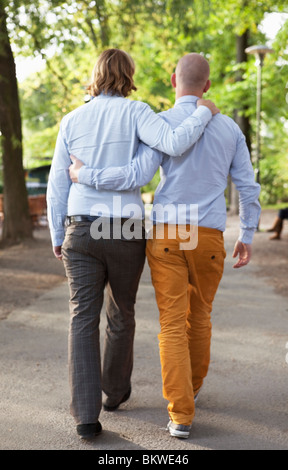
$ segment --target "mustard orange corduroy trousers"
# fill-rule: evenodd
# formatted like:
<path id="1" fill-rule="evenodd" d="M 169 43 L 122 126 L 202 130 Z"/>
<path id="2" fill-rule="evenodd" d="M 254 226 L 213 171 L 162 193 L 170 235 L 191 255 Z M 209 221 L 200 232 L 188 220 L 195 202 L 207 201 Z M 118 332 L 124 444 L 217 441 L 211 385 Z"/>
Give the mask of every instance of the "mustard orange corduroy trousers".
<path id="1" fill-rule="evenodd" d="M 163 390 L 163 397 L 169 401 L 168 410 L 170 418 L 175 424 L 191 425 L 195 414 L 194 396 L 198 393 L 208 372 L 210 360 L 211 334 L 212 327 L 211 320 L 212 304 L 222 277 L 224 268 L 224 262 L 226 255 L 224 244 L 223 233 L 214 229 L 193 227 L 194 233 L 191 239 L 196 236 L 194 231 L 198 230 L 198 245 L 194 248 L 192 243 L 190 249 L 183 249 L 183 230 L 192 233 L 190 226 L 174 226 L 176 235 L 171 238 L 171 226 L 162 225 L 162 235 L 159 226 L 154 227 L 154 231 L 147 244 L 147 255 L 159 310 L 161 331 L 159 335 L 160 356 L 162 372 Z"/>

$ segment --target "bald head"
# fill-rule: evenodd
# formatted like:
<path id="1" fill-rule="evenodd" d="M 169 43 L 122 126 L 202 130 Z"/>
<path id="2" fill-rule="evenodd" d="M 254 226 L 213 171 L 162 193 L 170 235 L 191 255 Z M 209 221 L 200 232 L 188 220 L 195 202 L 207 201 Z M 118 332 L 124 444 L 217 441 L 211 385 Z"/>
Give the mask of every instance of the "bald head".
<path id="1" fill-rule="evenodd" d="M 210 67 L 208 62 L 202 55 L 195 53 L 190 53 L 181 58 L 178 63 L 176 69 L 176 80 L 175 87 L 183 93 L 184 92 L 187 94 L 192 94 L 198 92 L 203 94 L 207 89 L 207 82 L 209 81 L 210 71 Z M 210 82 L 208 87 L 209 89 Z"/>

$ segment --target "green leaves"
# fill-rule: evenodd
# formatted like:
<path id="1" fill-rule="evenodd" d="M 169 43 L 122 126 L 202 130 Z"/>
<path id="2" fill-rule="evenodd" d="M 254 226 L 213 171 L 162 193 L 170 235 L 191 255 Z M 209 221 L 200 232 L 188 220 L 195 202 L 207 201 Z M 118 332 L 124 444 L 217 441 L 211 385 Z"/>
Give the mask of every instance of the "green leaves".
<path id="1" fill-rule="evenodd" d="M 139 0 L 28 0 L 4 0 L 8 17 L 10 35 L 16 55 L 39 55 L 46 60 L 46 69 L 31 77 L 21 85 L 22 116 L 24 121 L 25 151 L 25 163 L 29 164 L 34 159 L 53 155 L 53 140 L 56 136 L 57 125 L 65 113 L 84 103 L 85 88 L 97 57 L 102 50 L 108 47 L 122 48 L 131 54 L 136 64 L 135 82 L 139 90 L 131 98 L 146 101 L 158 112 L 173 106 L 174 92 L 170 84 L 170 75 L 174 71 L 179 58 L 189 52 L 202 52 L 210 61 L 212 86 L 207 97 L 216 101 L 222 112 L 234 117 L 235 110 L 249 118 L 252 126 L 251 141 L 255 140 L 256 93 L 256 70 L 254 58 L 245 58 L 243 63 L 238 64 L 236 57 L 236 37 L 248 33 L 250 44 L 266 43 L 265 35 L 257 27 L 268 12 L 288 12 L 287 0 L 201 0 L 148 0 L 144 2 Z M 288 191 L 285 185 L 288 180 L 284 169 L 287 164 L 287 129 L 283 126 L 287 119 L 287 91 L 288 52 L 287 48 L 288 20 L 279 32 L 273 45 L 276 54 L 266 57 L 263 72 L 263 158 L 261 162 L 263 169 L 265 198 L 269 200 L 269 191 L 275 200 L 275 186 L 280 190 L 276 193 L 282 198 Z M 272 184 L 270 175 L 274 175 Z"/>

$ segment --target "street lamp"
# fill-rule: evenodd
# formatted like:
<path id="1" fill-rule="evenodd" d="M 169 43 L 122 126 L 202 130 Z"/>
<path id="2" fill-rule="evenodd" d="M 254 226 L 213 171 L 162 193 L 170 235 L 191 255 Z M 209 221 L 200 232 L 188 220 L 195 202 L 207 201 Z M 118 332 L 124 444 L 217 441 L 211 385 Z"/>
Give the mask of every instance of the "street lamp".
<path id="1" fill-rule="evenodd" d="M 260 170 L 261 148 L 261 138 L 260 134 L 261 128 L 261 118 L 262 84 L 262 70 L 264 63 L 264 59 L 267 53 L 272 53 L 275 51 L 264 45 L 257 46 L 252 46 L 245 49 L 246 54 L 256 55 L 256 61 L 255 65 L 257 66 L 257 112 L 256 117 L 257 121 L 256 144 L 256 178 L 258 183 L 260 183 Z"/>

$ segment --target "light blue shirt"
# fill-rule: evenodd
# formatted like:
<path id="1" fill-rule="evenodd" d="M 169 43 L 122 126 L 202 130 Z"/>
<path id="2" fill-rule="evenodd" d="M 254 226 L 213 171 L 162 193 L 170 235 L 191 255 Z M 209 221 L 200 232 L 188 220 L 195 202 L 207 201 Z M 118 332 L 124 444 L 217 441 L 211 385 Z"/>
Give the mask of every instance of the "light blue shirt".
<path id="1" fill-rule="evenodd" d="M 47 192 L 48 218 L 53 246 L 62 246 L 65 234 L 64 226 L 66 216 L 81 215 L 101 215 L 105 217 L 131 217 L 131 204 L 138 207 L 138 213 L 134 213 L 133 217 L 144 218 L 144 210 L 138 185 L 121 193 L 121 204 L 119 204 L 119 194 L 116 189 L 96 188 L 92 185 L 72 184 L 69 177 L 70 155 L 72 154 L 84 162 L 87 167 L 102 169 L 129 165 L 138 149 L 140 141 L 156 149 L 166 152 L 170 155 L 177 157 L 185 152 L 202 135 L 205 127 L 212 117 L 212 113 L 207 107 L 201 106 L 195 111 L 195 107 L 187 113 L 185 122 L 179 122 L 179 126 L 173 130 L 170 125 L 153 112 L 147 104 L 137 101 L 132 101 L 119 96 L 103 95 L 78 108 L 64 117 L 61 123 L 50 173 Z"/>
<path id="2" fill-rule="evenodd" d="M 226 227 L 226 207 L 225 192 L 229 173 L 239 192 L 240 202 L 240 231 L 239 240 L 250 245 L 253 240 L 254 233 L 258 226 L 261 209 L 259 202 L 260 186 L 255 181 L 254 173 L 244 135 L 237 124 L 230 118 L 221 114 L 216 114 L 206 128 L 204 133 L 194 146 L 177 159 L 154 151 L 142 144 L 131 164 L 124 167 L 112 168 L 101 170 L 93 168 L 82 167 L 79 174 L 79 182 L 86 185 L 90 185 L 100 190 L 131 190 L 148 184 L 161 164 L 161 181 L 155 193 L 154 207 L 161 206 L 167 210 L 152 212 L 154 223 L 168 223 L 173 224 L 194 223 L 190 217 L 190 205 L 198 205 L 198 225 L 219 230 L 224 232 Z M 177 100 L 174 108 L 160 114 L 165 121 L 175 128 L 195 110 L 198 98 L 194 96 L 185 96 Z M 175 214 L 175 205 L 178 209 Z"/>

